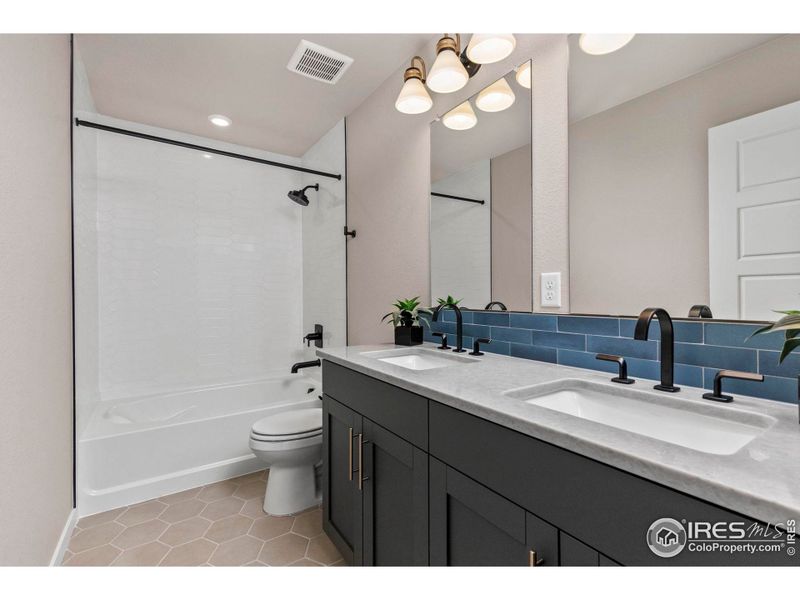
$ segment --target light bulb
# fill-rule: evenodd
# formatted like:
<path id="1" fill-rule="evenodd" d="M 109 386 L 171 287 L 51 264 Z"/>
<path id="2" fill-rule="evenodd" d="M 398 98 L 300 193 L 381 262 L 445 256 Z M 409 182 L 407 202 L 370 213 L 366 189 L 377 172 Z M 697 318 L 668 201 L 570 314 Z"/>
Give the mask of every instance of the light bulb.
<path id="1" fill-rule="evenodd" d="M 580 35 L 579 41 L 579 45 L 582 50 L 588 54 L 593 55 L 604 55 L 619 50 L 632 40 L 635 34 L 605 34 L 585 33 Z"/>
<path id="2" fill-rule="evenodd" d="M 515 100 L 515 94 L 504 77 L 503 77 L 482 90 L 478 95 L 475 102 L 478 108 L 485 112 L 499 112 L 511 106 Z"/>
<path id="3" fill-rule="evenodd" d="M 473 34 L 471 39 L 467 48 L 467 57 L 473 62 L 479 64 L 488 64 L 500 61 L 510 55 L 515 47 L 516 41 L 513 34 Z"/>
<path id="4" fill-rule="evenodd" d="M 213 114 L 208 117 L 210 122 L 216 126 L 221 127 L 228 127 L 232 123 L 231 119 L 223 115 L 217 114 Z"/>
<path id="5" fill-rule="evenodd" d="M 395 106 L 399 112 L 407 114 L 418 114 L 423 113 L 430 109 L 433 103 L 431 98 L 420 79 L 416 77 L 410 77 L 405 81 L 396 101 Z"/>
<path id="6" fill-rule="evenodd" d="M 428 75 L 426 82 L 428 87 L 435 92 L 442 93 L 449 93 L 457 91 L 466 85 L 469 79 L 469 75 L 454 50 L 447 48 L 439 52 Z"/>
<path id="7" fill-rule="evenodd" d="M 444 125 L 450 129 L 457 130 L 466 130 L 475 126 L 477 122 L 477 118 L 468 99 L 444 115 L 442 119 Z"/>
<path id="8" fill-rule="evenodd" d="M 530 89 L 531 87 L 531 65 L 530 61 L 529 61 L 522 64 L 517 70 L 515 76 L 517 83 L 523 87 Z"/>

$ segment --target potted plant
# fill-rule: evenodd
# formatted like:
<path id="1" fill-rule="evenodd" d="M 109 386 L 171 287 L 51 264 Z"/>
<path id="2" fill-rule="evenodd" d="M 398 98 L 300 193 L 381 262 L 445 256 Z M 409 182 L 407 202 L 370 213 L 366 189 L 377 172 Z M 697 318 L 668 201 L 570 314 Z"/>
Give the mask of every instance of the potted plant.
<path id="1" fill-rule="evenodd" d="M 784 315 L 781 319 L 756 331 L 753 335 L 763 334 L 781 331 L 785 333 L 784 341 L 781 353 L 779 357 L 779 364 L 783 362 L 792 352 L 800 348 L 800 310 L 788 310 L 786 311 L 774 311 Z M 800 405 L 800 374 L 798 374 L 798 402 Z"/>
<path id="2" fill-rule="evenodd" d="M 428 324 L 427 320 L 422 314 L 431 314 L 427 309 L 419 308 L 419 297 L 415 297 L 411 299 L 397 299 L 393 305 L 396 310 L 390 312 L 382 317 L 381 322 L 388 320 L 394 327 L 395 344 L 400 345 L 410 346 L 422 344 L 423 340 L 423 330 L 422 323 Z"/>

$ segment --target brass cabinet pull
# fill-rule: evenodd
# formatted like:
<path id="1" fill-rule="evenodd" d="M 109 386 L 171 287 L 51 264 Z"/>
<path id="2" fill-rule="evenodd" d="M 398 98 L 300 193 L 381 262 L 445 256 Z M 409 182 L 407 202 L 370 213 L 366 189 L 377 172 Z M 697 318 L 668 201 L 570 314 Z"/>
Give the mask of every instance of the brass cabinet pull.
<path id="1" fill-rule="evenodd" d="M 351 481 L 353 480 L 353 429 L 354 428 L 350 427 L 348 433 L 348 480 Z"/>
<path id="2" fill-rule="evenodd" d="M 529 567 L 533 567 L 542 565 L 544 563 L 544 559 L 538 558 L 536 550 L 531 549 L 529 552 Z"/>

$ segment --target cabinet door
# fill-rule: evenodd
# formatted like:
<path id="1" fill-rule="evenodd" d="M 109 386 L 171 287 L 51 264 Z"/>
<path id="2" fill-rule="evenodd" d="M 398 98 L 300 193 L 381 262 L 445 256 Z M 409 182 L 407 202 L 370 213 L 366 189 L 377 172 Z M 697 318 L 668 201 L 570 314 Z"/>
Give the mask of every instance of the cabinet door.
<path id="1" fill-rule="evenodd" d="M 375 566 L 428 566 L 428 455 L 394 434 L 365 418 L 363 422 L 363 436 L 356 461 L 357 477 L 362 477 L 364 524 L 364 565 Z"/>
<path id="2" fill-rule="evenodd" d="M 558 565 L 558 546 L 557 529 L 530 514 L 518 506 L 435 459 L 430 458 L 430 562 L 436 566 L 507 566 Z"/>
<path id="3" fill-rule="evenodd" d="M 599 566 L 600 562 L 600 555 L 597 551 L 571 536 L 562 531 L 560 534 L 560 542 L 561 546 L 560 555 L 561 566 Z"/>
<path id="4" fill-rule="evenodd" d="M 355 455 L 357 443 L 362 432 L 362 417 L 326 395 L 323 398 L 323 529 L 336 546 L 347 563 L 353 565 L 361 565 L 363 560 L 363 517 L 361 495 L 357 486 L 355 466 Z"/>

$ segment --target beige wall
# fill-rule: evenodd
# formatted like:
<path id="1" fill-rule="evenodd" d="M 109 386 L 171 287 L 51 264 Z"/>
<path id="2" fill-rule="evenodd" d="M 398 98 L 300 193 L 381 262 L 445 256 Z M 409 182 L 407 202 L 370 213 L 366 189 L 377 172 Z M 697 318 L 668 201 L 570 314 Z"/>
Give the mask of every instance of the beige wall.
<path id="1" fill-rule="evenodd" d="M 49 562 L 72 507 L 72 358 L 70 224 L 69 89 L 69 38 L 65 35 L 0 35 L 0 106 L 4 120 L 0 137 L 0 358 L 0 405 L 3 411 L 0 430 L 0 565 L 41 565 Z"/>
<path id="2" fill-rule="evenodd" d="M 530 143 L 491 160 L 491 261 L 492 299 L 502 301 L 509 310 L 528 311 L 532 310 L 532 257 L 531 148 Z"/>
<path id="3" fill-rule="evenodd" d="M 568 293 L 567 198 L 567 76 L 568 49 L 566 36 L 520 34 L 513 54 L 503 61 L 482 67 L 478 74 L 459 92 L 445 95 L 433 94 L 434 106 L 427 114 L 413 116 L 401 114 L 393 106 L 402 83 L 404 64 L 347 118 L 348 226 L 357 230 L 357 238 L 348 241 L 348 327 L 350 344 L 389 342 L 392 338 L 391 328 L 378 322 L 396 297 L 420 295 L 426 302 L 430 299 L 429 280 L 429 205 L 430 163 L 429 122 L 526 60 L 533 59 L 532 127 L 533 145 L 534 240 L 541 239 L 544 250 L 535 252 L 533 262 L 534 278 L 541 271 L 563 271 L 565 299 Z M 430 43 L 420 50 L 427 63 L 432 64 L 436 36 L 432 36 Z"/>
<path id="4" fill-rule="evenodd" d="M 685 316 L 692 304 L 709 301 L 708 242 L 707 130 L 712 127 L 800 99 L 800 36 L 784 36 L 707 70 L 569 126 L 569 233 L 571 266 L 571 307 L 574 312 L 636 314 L 646 306 L 660 305 L 676 315 Z"/>

